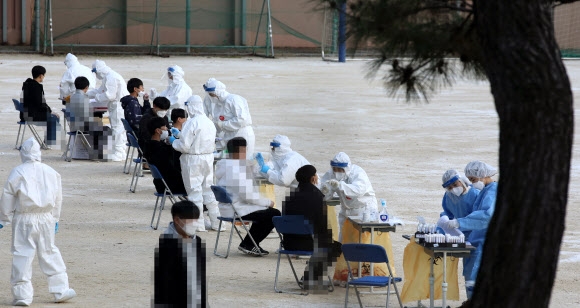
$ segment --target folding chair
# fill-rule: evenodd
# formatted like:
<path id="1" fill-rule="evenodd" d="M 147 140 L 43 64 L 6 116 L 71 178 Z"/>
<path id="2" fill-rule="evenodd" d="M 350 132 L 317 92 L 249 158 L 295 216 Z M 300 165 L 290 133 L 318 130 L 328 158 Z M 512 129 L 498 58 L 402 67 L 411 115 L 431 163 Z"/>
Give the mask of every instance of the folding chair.
<path id="1" fill-rule="evenodd" d="M 348 272 L 348 280 L 346 285 L 345 308 L 348 306 L 348 300 L 349 286 L 353 285 L 361 308 L 363 307 L 357 286 L 372 287 L 387 287 L 386 307 L 388 308 L 390 292 L 390 285 L 393 285 L 399 302 L 400 308 L 404 308 L 403 307 L 396 283 L 403 280 L 399 277 L 393 277 L 386 251 L 382 246 L 371 244 L 343 244 L 342 249 L 343 255 L 347 264 Z M 385 262 L 388 270 L 389 276 L 365 276 L 361 278 L 353 279 L 352 272 L 350 266 L 350 262 L 365 262 L 380 263 Z"/>
<path id="2" fill-rule="evenodd" d="M 295 279 L 299 287 L 304 291 L 304 287 L 299 280 L 290 257 L 290 255 L 305 256 L 313 256 L 313 250 L 304 251 L 302 250 L 288 250 L 283 247 L 283 240 L 284 234 L 291 235 L 311 235 L 314 239 L 314 235 L 312 227 L 307 220 L 305 220 L 303 215 L 285 215 L 281 216 L 273 217 L 273 223 L 280 238 L 280 243 L 278 252 L 278 256 L 274 288 L 275 292 L 280 293 L 287 293 L 304 295 L 308 295 L 308 292 L 295 292 L 278 289 L 277 285 L 279 273 L 281 255 L 285 254 L 287 257 Z M 335 291 L 330 276 L 328 276 L 330 291 Z"/>
<path id="3" fill-rule="evenodd" d="M 66 162 L 71 162 L 74 151 L 76 144 L 77 139 L 80 136 L 82 143 L 83 147 L 88 151 L 92 149 L 91 145 L 88 141 L 85 136 L 85 133 L 79 130 L 78 130 L 74 132 L 71 131 L 66 133 L 69 135 L 69 136 L 65 151 L 63 155 Z M 73 136 L 75 136 L 75 141 L 72 146 L 72 150 L 69 150 L 72 137 Z M 70 156 L 67 154 L 70 153 Z"/>
<path id="4" fill-rule="evenodd" d="M 19 150 L 23 142 L 24 136 L 27 125 L 34 137 L 40 145 L 42 149 L 48 149 L 48 147 L 40 136 L 37 131 L 32 124 L 28 123 L 25 119 L 25 121 L 20 121 L 16 123 L 19 124 L 19 129 L 15 145 L 15 149 Z M 12 99 L 15 109 L 19 112 L 23 112 L 24 108 L 22 103 L 16 99 Z"/>
<path id="5" fill-rule="evenodd" d="M 241 216 L 237 212 L 234 206 L 231 198 L 224 187 L 220 186 L 210 186 L 213 192 L 217 201 L 221 203 L 229 204 L 233 209 L 234 213 L 234 217 L 218 217 L 219 223 L 214 251 L 214 255 L 224 258 L 228 257 L 232 240 L 233 231 L 235 230 L 241 240 L 243 241 L 243 238 L 240 233 L 236 226 L 236 222 L 240 222 L 242 226 L 245 230 L 247 234 L 250 238 L 254 246 L 259 251 L 259 247 L 251 235 L 246 225 L 254 221 L 248 220 L 243 220 Z M 232 227 L 230 231 L 229 241 L 227 249 L 226 254 L 218 254 L 217 251 L 221 230 L 222 222 L 231 222 Z M 261 256 L 264 254 L 260 253 L 259 255 Z"/>
<path id="6" fill-rule="evenodd" d="M 127 153 L 124 167 L 123 172 L 127 174 L 129 173 L 133 159 L 134 153 L 135 148 L 131 146 L 131 145 L 128 141 L 126 144 L 128 148 L 127 149 Z M 122 118 L 121 119 L 123 125 L 127 135 L 131 134 L 132 135 L 138 140 L 138 138 L 135 132 L 126 119 Z M 127 169 L 127 163 L 129 160 L 129 166 Z M 130 162 L 129 158 L 131 158 Z M 131 152 L 131 154 L 128 153 Z"/>
<path id="7" fill-rule="evenodd" d="M 168 196 L 173 205 L 176 202 L 175 197 L 183 196 L 184 198 L 188 194 L 173 194 L 169 188 L 163 177 L 155 165 L 150 165 L 150 170 L 154 179 L 162 180 L 165 187 L 164 193 L 158 193 L 156 190 L 154 194 L 157 197 L 151 222 L 150 227 L 157 231 L 161 214 L 165 204 L 166 199 Z M 153 227 L 153 224 L 156 212 L 159 202 L 159 198 L 161 198 L 161 202 L 159 206 L 159 210 L 157 222 L 155 227 Z"/>
<path id="8" fill-rule="evenodd" d="M 142 163 L 146 161 L 140 148 L 137 140 L 133 135 L 129 134 L 127 134 L 128 139 L 131 147 L 136 148 L 138 152 L 141 156 L 132 160 L 135 164 L 132 179 L 129 190 L 134 193 L 135 193 L 135 191 L 137 186 L 138 178 L 143 176 Z"/>

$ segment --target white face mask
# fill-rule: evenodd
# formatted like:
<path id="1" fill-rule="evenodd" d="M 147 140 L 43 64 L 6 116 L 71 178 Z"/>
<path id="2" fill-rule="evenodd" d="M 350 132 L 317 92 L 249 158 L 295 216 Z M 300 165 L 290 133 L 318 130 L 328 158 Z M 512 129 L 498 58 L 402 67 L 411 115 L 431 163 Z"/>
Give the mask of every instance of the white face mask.
<path id="1" fill-rule="evenodd" d="M 180 225 L 180 226 L 182 229 L 188 236 L 193 237 L 194 237 L 196 233 L 196 229 L 197 229 L 194 223 L 195 223 L 195 221 L 191 221 L 191 222 Z"/>
<path id="2" fill-rule="evenodd" d="M 485 186 L 485 184 L 481 181 L 477 181 L 479 182 L 472 183 L 472 186 L 477 189 L 482 190 Z"/>
<path id="3" fill-rule="evenodd" d="M 451 191 L 451 193 L 457 196 L 461 196 L 463 193 L 463 187 L 461 186 L 459 187 L 454 187 Z"/>
<path id="4" fill-rule="evenodd" d="M 157 116 L 162 118 L 166 116 L 167 112 L 167 111 L 160 110 L 156 112 Z"/>
<path id="5" fill-rule="evenodd" d="M 168 138 L 169 134 L 169 132 L 167 130 L 163 130 L 161 135 L 160 138 L 162 140 L 166 140 Z"/>
<path id="6" fill-rule="evenodd" d="M 139 93 L 138 91 L 138 96 L 141 97 L 143 97 L 145 93 L 144 91 L 140 91 Z"/>
<path id="7" fill-rule="evenodd" d="M 335 175 L 336 180 L 341 181 L 345 180 L 346 178 L 346 174 L 343 172 L 334 172 L 334 177 Z"/>

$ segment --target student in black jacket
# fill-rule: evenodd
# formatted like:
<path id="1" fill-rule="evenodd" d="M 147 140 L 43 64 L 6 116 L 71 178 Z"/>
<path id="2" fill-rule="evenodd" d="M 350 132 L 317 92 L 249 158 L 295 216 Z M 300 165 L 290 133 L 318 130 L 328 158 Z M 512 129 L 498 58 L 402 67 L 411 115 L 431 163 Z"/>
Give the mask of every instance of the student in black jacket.
<path id="1" fill-rule="evenodd" d="M 148 152 L 149 154 L 148 163 L 155 166 L 160 172 L 172 193 L 177 194 L 185 194 L 186 192 L 181 172 L 180 158 L 181 152 L 175 150 L 166 140 L 169 136 L 169 132 L 164 119 L 157 117 L 152 119 L 148 124 L 149 133 L 152 135 L 148 145 Z M 158 193 L 163 193 L 165 189 L 163 182 L 155 179 L 154 184 Z"/>
<path id="2" fill-rule="evenodd" d="M 56 145 L 57 132 L 59 129 L 58 125 L 59 119 L 59 115 L 52 112 L 50 107 L 46 103 L 42 82 L 45 78 L 46 70 L 43 66 L 34 66 L 32 69 L 32 80 L 30 77 L 23 83 L 21 101 L 23 105 L 23 114 L 21 115 L 21 119 L 29 122 L 36 122 L 37 125 L 47 125 L 45 140 L 48 145 Z"/>
<path id="3" fill-rule="evenodd" d="M 170 101 L 165 97 L 156 97 L 153 102 L 153 107 L 149 109 L 143 114 L 139 123 L 138 140 L 139 145 L 144 154 L 145 158 L 149 159 L 148 154 L 148 150 L 147 146 L 151 137 L 148 128 L 148 123 L 154 118 L 158 117 L 163 118 L 165 122 L 168 129 L 170 128 L 169 123 L 168 117 L 166 115 L 168 110 L 170 106 Z"/>

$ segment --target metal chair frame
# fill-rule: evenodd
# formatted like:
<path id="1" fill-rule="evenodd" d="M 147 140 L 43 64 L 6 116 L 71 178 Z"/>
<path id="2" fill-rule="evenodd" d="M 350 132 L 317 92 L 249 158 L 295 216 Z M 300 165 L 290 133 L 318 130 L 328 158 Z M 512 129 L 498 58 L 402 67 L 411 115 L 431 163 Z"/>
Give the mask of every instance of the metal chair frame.
<path id="1" fill-rule="evenodd" d="M 19 124 L 19 128 L 17 136 L 15 145 L 15 149 L 20 150 L 24 137 L 27 126 L 41 147 L 41 149 L 48 149 L 48 147 L 32 124 L 25 120 L 26 121 L 20 121 L 16 123 Z M 15 109 L 19 112 L 23 112 L 23 104 L 19 101 L 15 99 L 12 99 Z"/>
<path id="2" fill-rule="evenodd" d="M 77 132 L 66 132 L 69 136 L 65 151 L 63 155 L 66 162 L 71 162 L 73 153 L 76 145 L 76 141 L 79 136 L 81 136 L 81 141 L 82 143 L 84 148 L 89 152 L 92 148 L 91 144 L 88 141 L 85 136 L 85 133 L 79 130 L 75 131 Z M 75 141 L 72 145 L 72 149 L 69 150 L 72 137 L 73 136 L 75 136 Z M 67 154 L 70 153 L 70 156 Z"/>
<path id="3" fill-rule="evenodd" d="M 136 158 L 132 160 L 135 164 L 135 167 L 134 167 L 132 179 L 129 190 L 134 193 L 135 193 L 138 181 L 138 178 L 143 176 L 143 173 L 142 164 L 148 161 L 144 158 L 142 150 L 140 148 L 136 138 L 131 134 L 127 134 L 127 136 L 129 140 L 130 146 L 137 149 L 141 157 Z"/>
<path id="4" fill-rule="evenodd" d="M 176 203 L 175 196 L 187 196 L 187 194 L 173 194 L 169 188 L 163 177 L 155 165 L 150 165 L 150 170 L 154 179 L 158 179 L 162 180 L 165 187 L 164 193 L 158 193 L 157 191 L 153 194 L 157 197 L 150 225 L 150 227 L 157 231 L 162 211 L 164 209 L 165 201 L 168 196 L 172 204 Z M 159 210 L 156 226 L 153 228 L 153 224 L 158 205 L 159 205 Z M 161 197 L 161 203 L 159 204 L 159 200 Z"/>
<path id="5" fill-rule="evenodd" d="M 123 171 L 125 174 L 129 174 L 133 160 L 134 153 L 135 149 L 134 147 L 131 147 L 131 143 L 127 141 L 127 151 L 126 158 Z M 123 125 L 127 135 L 131 134 L 132 135 L 138 140 L 138 138 L 135 132 L 126 119 L 122 118 L 121 119 Z M 127 163 L 129 160 L 129 165 L 127 169 Z M 128 153 L 131 152 L 131 154 Z M 128 159 L 130 158 L 131 160 Z"/>

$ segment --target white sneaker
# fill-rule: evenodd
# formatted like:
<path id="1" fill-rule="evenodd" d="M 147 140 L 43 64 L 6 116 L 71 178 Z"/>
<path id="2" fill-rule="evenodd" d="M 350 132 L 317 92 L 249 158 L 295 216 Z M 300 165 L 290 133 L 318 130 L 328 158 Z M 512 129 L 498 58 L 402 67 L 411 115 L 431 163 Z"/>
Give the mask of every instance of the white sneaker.
<path id="1" fill-rule="evenodd" d="M 64 302 L 77 296 L 76 292 L 72 289 L 67 289 L 67 290 L 60 294 L 60 296 L 55 294 L 55 302 L 58 303 Z"/>
<path id="2" fill-rule="evenodd" d="M 32 300 L 17 300 L 15 299 L 12 304 L 12 306 L 30 306 Z"/>

